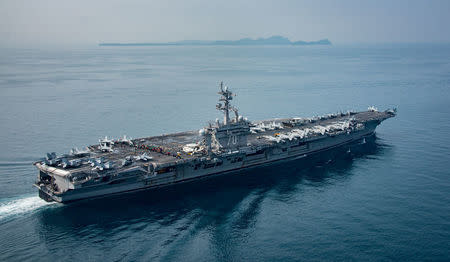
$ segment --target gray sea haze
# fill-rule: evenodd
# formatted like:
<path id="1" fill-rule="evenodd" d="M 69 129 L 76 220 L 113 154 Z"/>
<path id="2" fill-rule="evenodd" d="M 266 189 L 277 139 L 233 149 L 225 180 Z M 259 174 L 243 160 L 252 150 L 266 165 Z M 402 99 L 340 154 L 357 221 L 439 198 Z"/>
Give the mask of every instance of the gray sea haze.
<path id="1" fill-rule="evenodd" d="M 0 49 L 0 261 L 47 260 L 80 261 L 308 261 L 449 261 L 450 254 L 450 44 L 397 44 L 393 45 L 347 45 L 296 47 L 285 46 L 229 47 L 95 47 L 83 49 Z M 52 151 L 66 153 L 73 147 L 94 144 L 104 135 L 116 137 L 125 134 L 134 138 L 201 128 L 208 121 L 222 116 L 215 110 L 218 84 L 222 80 L 238 94 L 233 103 L 251 120 L 279 117 L 310 116 L 352 109 L 363 110 L 372 105 L 382 109 L 398 107 L 398 117 L 383 122 L 378 128 L 376 141 L 364 152 L 353 157 L 314 165 L 296 162 L 164 189 L 66 205 L 45 203 L 37 197 L 37 191 L 32 186 L 37 173 L 32 163 Z"/>

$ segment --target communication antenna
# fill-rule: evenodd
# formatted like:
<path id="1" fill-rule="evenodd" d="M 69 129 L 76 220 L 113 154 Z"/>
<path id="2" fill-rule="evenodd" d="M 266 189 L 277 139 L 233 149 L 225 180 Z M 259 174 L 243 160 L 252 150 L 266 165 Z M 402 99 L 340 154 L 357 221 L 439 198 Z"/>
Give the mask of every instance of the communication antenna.
<path id="1" fill-rule="evenodd" d="M 229 90 L 227 86 L 224 87 L 223 82 L 223 80 L 220 84 L 220 91 L 217 93 L 222 96 L 218 100 L 224 103 L 219 103 L 216 105 L 216 109 L 217 109 L 224 112 L 224 125 L 227 125 L 230 121 L 229 114 L 229 110 L 233 107 L 229 104 L 232 99 L 233 93 Z"/>

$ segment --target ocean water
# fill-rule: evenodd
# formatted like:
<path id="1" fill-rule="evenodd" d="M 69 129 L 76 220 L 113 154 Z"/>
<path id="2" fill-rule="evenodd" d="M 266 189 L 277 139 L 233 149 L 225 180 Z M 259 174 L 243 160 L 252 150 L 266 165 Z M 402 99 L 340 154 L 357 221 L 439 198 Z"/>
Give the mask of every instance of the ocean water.
<path id="1" fill-rule="evenodd" d="M 98 47 L 67 49 L 0 49 L 0 261 L 48 260 L 77 261 L 393 261 L 450 261 L 450 44 L 381 44 L 290 47 L 265 46 L 251 47 Z M 277 117 L 312 116 L 352 109 L 363 110 L 372 105 L 382 109 L 398 107 L 398 116 L 382 123 L 377 130 L 376 139 L 348 156 L 324 162 L 293 162 L 163 189 L 65 205 L 41 201 L 32 185 L 37 173 L 32 163 L 52 151 L 66 153 L 72 148 L 96 143 L 104 135 L 116 137 L 126 134 L 134 138 L 200 128 L 209 121 L 222 116 L 215 109 L 218 85 L 221 80 L 237 93 L 234 104 L 246 118 L 253 120 Z"/>

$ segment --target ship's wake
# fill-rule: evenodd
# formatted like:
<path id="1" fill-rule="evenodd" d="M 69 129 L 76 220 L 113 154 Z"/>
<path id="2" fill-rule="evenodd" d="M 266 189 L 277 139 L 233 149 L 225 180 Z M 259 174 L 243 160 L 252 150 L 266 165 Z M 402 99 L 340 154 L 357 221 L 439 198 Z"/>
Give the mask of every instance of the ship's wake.
<path id="1" fill-rule="evenodd" d="M 10 217 L 19 215 L 35 211 L 46 206 L 55 205 L 55 202 L 46 202 L 37 196 L 28 196 L 28 197 L 6 200 L 4 202 L 0 202 L 0 221 L 6 219 Z"/>

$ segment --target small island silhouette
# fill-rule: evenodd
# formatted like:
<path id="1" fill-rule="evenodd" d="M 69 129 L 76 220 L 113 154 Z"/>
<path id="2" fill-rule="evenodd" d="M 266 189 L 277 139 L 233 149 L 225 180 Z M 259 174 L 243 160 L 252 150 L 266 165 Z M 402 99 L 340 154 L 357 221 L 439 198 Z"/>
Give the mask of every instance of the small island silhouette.
<path id="1" fill-rule="evenodd" d="M 268 38 L 259 38 L 257 39 L 245 38 L 237 40 L 222 40 L 214 41 L 192 40 L 188 40 L 172 42 L 150 43 L 100 43 L 99 46 L 189 46 L 212 45 L 242 46 L 245 45 L 293 45 L 297 46 L 302 45 L 331 45 L 331 43 L 328 39 L 324 39 L 316 41 L 299 41 L 291 42 L 288 38 L 281 36 L 273 36 Z"/>

